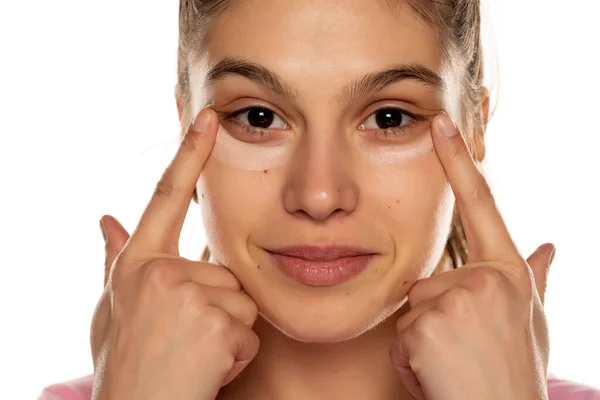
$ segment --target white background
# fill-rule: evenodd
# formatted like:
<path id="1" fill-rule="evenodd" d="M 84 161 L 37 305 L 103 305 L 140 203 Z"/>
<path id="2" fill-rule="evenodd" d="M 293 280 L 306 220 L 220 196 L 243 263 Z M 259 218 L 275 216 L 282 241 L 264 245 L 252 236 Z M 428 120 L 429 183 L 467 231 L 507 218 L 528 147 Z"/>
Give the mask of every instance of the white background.
<path id="1" fill-rule="evenodd" d="M 176 148 L 179 130 L 175 101 L 178 2 L 41 0 L 0 1 L 0 392 L 1 399 L 34 399 L 45 385 L 92 373 L 88 336 L 90 319 L 103 285 L 103 244 L 98 224 L 101 214 L 109 213 L 118 217 L 129 231 L 133 229 L 158 178 Z M 599 28 L 600 2 L 588 0 L 555 1 L 545 0 L 492 0 L 491 9 L 496 39 L 500 81 L 498 109 L 488 129 L 488 173 L 507 224 L 525 256 L 543 242 L 554 241 L 558 249 L 549 280 L 547 307 L 552 339 L 551 371 L 558 376 L 600 387 L 600 314 L 599 207 L 600 139 Z M 183 255 L 198 259 L 204 241 L 197 208 L 191 208 L 182 243 Z"/>

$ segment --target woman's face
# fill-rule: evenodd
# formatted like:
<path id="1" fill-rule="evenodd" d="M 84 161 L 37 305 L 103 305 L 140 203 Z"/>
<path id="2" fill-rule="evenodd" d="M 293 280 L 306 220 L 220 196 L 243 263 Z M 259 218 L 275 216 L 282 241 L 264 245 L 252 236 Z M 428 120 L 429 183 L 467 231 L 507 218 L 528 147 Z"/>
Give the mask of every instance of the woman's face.
<path id="1" fill-rule="evenodd" d="M 337 1 L 237 0 L 236 5 L 212 20 L 204 53 L 191 72 L 193 112 L 209 104 L 220 114 L 221 124 L 216 143 L 197 188 L 213 260 L 230 268 L 247 292 L 256 302 L 263 316 L 282 331 L 299 340 L 324 342 L 344 340 L 362 333 L 397 310 L 408 289 L 408 281 L 431 275 L 441 259 L 450 227 L 454 198 L 430 139 L 430 119 L 444 109 L 457 118 L 453 75 L 444 69 L 441 46 L 433 30 L 417 18 L 409 6 L 401 2 L 392 10 L 386 1 L 346 0 L 342 8 Z"/>

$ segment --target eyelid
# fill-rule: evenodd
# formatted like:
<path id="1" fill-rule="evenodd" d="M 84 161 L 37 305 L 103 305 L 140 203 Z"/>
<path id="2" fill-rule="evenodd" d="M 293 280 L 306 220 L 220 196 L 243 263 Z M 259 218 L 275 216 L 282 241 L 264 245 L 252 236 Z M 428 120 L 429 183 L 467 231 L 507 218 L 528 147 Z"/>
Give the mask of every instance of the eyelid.
<path id="1" fill-rule="evenodd" d="M 214 108 L 219 117 L 225 119 L 229 119 L 235 116 L 254 108 L 263 108 L 268 110 L 274 113 L 280 118 L 289 126 L 291 126 L 289 116 L 284 112 L 278 108 L 261 100 L 254 98 L 248 98 L 244 99 L 240 98 L 233 102 L 230 102 L 227 106 L 221 108 L 226 108 L 233 109 L 233 111 L 229 111 L 221 110 Z M 232 103 L 238 103 L 242 101 L 246 105 L 242 106 L 231 106 Z"/>
<path id="2" fill-rule="evenodd" d="M 380 131 L 389 129 L 393 129 L 400 128 L 404 126 L 409 125 L 413 122 L 416 122 L 416 119 L 408 115 L 401 111 L 401 114 L 408 116 L 408 121 L 405 121 L 405 117 L 402 117 L 401 124 L 400 126 L 389 128 L 381 128 L 377 126 L 376 118 L 376 114 L 382 110 L 379 110 L 369 115 L 359 126 L 357 129 L 367 131 Z M 373 125 L 373 121 L 371 120 L 375 120 L 375 126 L 367 126 L 369 125 Z"/>
<path id="3" fill-rule="evenodd" d="M 283 131 L 289 130 L 290 126 L 285 117 L 282 117 L 278 112 L 273 110 L 273 108 L 265 105 L 255 103 L 227 112 L 229 111 L 214 110 L 216 111 L 221 122 L 226 121 L 236 125 L 240 129 L 245 132 L 244 137 L 249 140 L 258 142 L 276 136 Z M 257 108 L 268 110 L 271 112 L 284 123 L 284 128 L 263 128 L 255 127 L 245 122 L 242 121 L 237 117 L 251 110 Z"/>
<path id="4" fill-rule="evenodd" d="M 410 103 L 396 99 L 385 99 L 372 103 L 364 109 L 363 113 L 364 117 L 361 119 L 363 120 L 370 116 L 374 113 L 380 110 L 387 108 L 397 109 L 403 112 L 412 117 L 419 116 L 425 116 L 426 112 L 420 112 L 418 107 L 416 107 Z"/>
<path id="5" fill-rule="evenodd" d="M 404 114 L 416 122 L 423 121 L 429 119 L 425 116 L 409 111 L 403 106 L 395 105 L 384 104 L 378 106 L 374 108 L 369 107 L 372 111 L 367 114 L 361 121 L 359 124 L 359 128 L 361 125 L 364 129 L 364 124 L 375 114 L 380 111 L 386 109 L 392 109 L 399 110 L 403 114 Z M 371 130 L 377 130 L 382 128 L 371 128 Z"/>
<path id="6" fill-rule="evenodd" d="M 276 127 L 262 128 L 252 127 L 258 129 L 263 129 L 267 130 L 271 129 L 276 130 L 286 130 L 290 125 L 278 114 L 271 110 L 263 107 L 250 107 L 248 108 L 239 110 L 234 113 L 234 118 L 239 122 L 244 125 L 251 126 L 249 121 L 243 121 L 241 117 L 242 115 L 249 114 L 250 111 L 255 109 L 266 110 L 269 112 L 271 112 L 274 117 L 273 123 L 278 120 L 283 123 L 284 127 Z M 247 117 L 243 119 L 248 119 L 249 115 L 245 115 Z"/>

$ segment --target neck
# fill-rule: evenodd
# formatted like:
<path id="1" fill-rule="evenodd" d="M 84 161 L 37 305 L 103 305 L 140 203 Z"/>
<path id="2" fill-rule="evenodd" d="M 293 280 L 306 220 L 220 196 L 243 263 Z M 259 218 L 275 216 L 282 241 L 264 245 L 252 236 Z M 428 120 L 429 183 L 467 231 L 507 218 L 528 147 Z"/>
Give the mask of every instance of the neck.
<path id="1" fill-rule="evenodd" d="M 261 346 L 258 355 L 252 362 L 232 383 L 222 390 L 218 400 L 245 399 L 313 399 L 317 400 L 337 398 L 352 399 L 389 399 L 400 400 L 413 398 L 404 388 L 390 360 L 389 349 L 395 337 L 395 323 L 402 313 L 407 312 L 407 302 L 397 313 L 372 330 L 354 339 L 338 343 L 317 344 L 300 342 L 290 339 L 262 318 L 258 318 L 254 328 L 260 339 Z"/>

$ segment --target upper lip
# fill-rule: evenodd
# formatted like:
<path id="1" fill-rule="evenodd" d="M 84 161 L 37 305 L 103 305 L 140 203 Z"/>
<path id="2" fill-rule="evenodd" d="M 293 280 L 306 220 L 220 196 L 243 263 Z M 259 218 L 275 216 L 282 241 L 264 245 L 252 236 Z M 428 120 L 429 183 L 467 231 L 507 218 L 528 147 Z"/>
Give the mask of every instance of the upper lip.
<path id="1" fill-rule="evenodd" d="M 374 255 L 378 253 L 353 246 L 334 245 L 324 246 L 318 246 L 304 245 L 302 246 L 297 246 L 266 250 L 272 253 L 289 257 L 293 257 L 303 259 L 308 261 L 323 262 L 336 260 L 342 258 L 360 256 Z"/>

